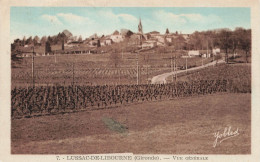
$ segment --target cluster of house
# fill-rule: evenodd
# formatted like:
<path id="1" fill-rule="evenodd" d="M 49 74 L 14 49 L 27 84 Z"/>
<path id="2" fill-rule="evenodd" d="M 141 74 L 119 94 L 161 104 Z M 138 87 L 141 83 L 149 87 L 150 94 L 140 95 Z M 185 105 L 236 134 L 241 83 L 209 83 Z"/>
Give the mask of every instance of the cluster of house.
<path id="1" fill-rule="evenodd" d="M 103 35 L 100 37 L 96 34 L 93 35 L 81 42 L 77 41 L 70 41 L 64 46 L 71 47 L 76 46 L 82 43 L 88 45 L 89 47 L 93 47 L 108 46 L 114 43 L 118 43 L 124 41 L 127 37 L 128 39 L 128 44 L 131 45 L 136 45 L 142 48 L 151 48 L 159 46 L 164 46 L 168 43 L 173 43 L 173 40 L 178 37 L 181 36 L 183 37 L 184 41 L 188 41 L 189 37 L 189 34 L 178 34 L 178 32 L 174 33 L 169 33 L 161 34 L 157 31 L 153 31 L 148 33 L 143 33 L 141 20 L 140 19 L 138 27 L 138 31 L 139 32 L 135 33 L 130 30 L 126 29 L 121 29 L 120 32 L 117 30 L 115 31 L 110 35 L 105 36 Z"/>
<path id="2" fill-rule="evenodd" d="M 129 30 L 125 29 L 121 29 L 121 33 L 120 34 L 118 30 L 115 31 L 110 35 L 98 37 L 97 34 L 95 34 L 89 37 L 89 39 L 86 39 L 84 43 L 87 44 L 92 47 L 104 46 L 108 46 L 114 43 L 118 43 L 123 41 L 127 36 L 132 34 L 133 33 Z"/>
<path id="3" fill-rule="evenodd" d="M 84 40 L 77 40 L 77 38 L 72 35 L 69 31 L 65 30 L 62 32 L 70 39 L 64 44 L 66 51 L 60 51 L 61 53 L 70 54 L 94 53 L 95 53 L 95 47 L 109 46 L 115 43 L 118 43 L 128 39 L 127 43 L 130 45 L 137 46 L 143 49 L 147 49 L 152 48 L 159 46 L 163 46 L 171 44 L 174 44 L 175 40 L 178 42 L 188 42 L 190 38 L 190 34 L 183 34 L 176 32 L 171 34 L 167 28 L 165 34 L 161 34 L 161 33 L 157 31 L 153 31 L 148 33 L 143 33 L 143 29 L 142 24 L 140 19 L 138 26 L 138 31 L 139 32 L 135 33 L 130 30 L 126 29 L 121 29 L 120 32 L 117 30 L 112 33 L 112 34 L 104 36 L 105 35 L 99 36 L 96 34 L 91 35 L 90 37 Z M 212 50 L 194 50 L 188 51 L 188 55 L 182 57 L 195 57 L 197 56 L 207 58 L 220 53 L 220 48 L 216 48 Z M 80 48 L 78 47 L 83 44 L 86 48 Z M 22 57 L 27 57 L 28 53 Z M 54 51 L 53 53 L 59 53 Z M 47 53 L 43 55 L 48 55 Z"/>
<path id="4" fill-rule="evenodd" d="M 137 33 L 136 35 L 139 35 L 140 43 L 139 43 L 142 48 L 151 48 L 159 46 L 164 46 L 168 44 L 172 44 L 174 40 L 180 36 L 182 36 L 183 39 L 184 37 L 184 41 L 187 42 L 189 38 L 189 35 L 187 34 L 181 34 L 181 35 L 177 33 L 169 33 L 161 34 L 161 33 L 157 31 L 153 31 L 148 33 L 142 34 Z"/>

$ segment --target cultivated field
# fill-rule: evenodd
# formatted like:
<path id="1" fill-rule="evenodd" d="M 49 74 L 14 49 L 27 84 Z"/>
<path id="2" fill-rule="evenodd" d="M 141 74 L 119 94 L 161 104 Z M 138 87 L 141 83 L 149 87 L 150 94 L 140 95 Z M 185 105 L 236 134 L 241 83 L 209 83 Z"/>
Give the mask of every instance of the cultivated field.
<path id="1" fill-rule="evenodd" d="M 13 118 L 29 117 L 33 116 L 44 115 L 89 110 L 107 108 L 125 104 L 130 104 L 142 102 L 147 102 L 157 100 L 161 100 L 192 96 L 212 94 L 220 92 L 241 92 L 246 93 L 251 92 L 250 84 L 245 85 L 245 87 L 241 87 L 231 80 L 199 80 L 201 81 L 185 82 L 178 82 L 174 84 L 150 85 L 130 85 L 108 86 L 63 86 L 41 87 L 16 88 L 12 90 L 11 114 Z"/>
<path id="2" fill-rule="evenodd" d="M 67 85 L 71 85 L 74 80 L 74 84 L 95 85 L 103 85 L 132 84 L 136 84 L 137 80 L 137 59 L 138 61 L 140 83 L 145 84 L 154 76 L 163 73 L 171 71 L 171 57 L 176 55 L 177 59 L 176 60 L 177 68 L 185 66 L 186 60 L 180 57 L 180 52 L 174 53 L 161 53 L 163 54 L 145 52 L 138 55 L 133 53 L 115 54 L 117 55 L 107 53 L 105 54 L 89 54 L 73 55 L 69 54 L 52 56 L 39 56 L 34 58 L 35 76 L 35 81 L 36 85 L 52 85 L 58 84 Z M 26 87 L 31 85 L 32 81 L 32 59 L 28 57 L 23 59 L 20 63 L 15 65 L 17 67 L 12 69 L 12 86 L 21 86 Z M 188 58 L 188 67 L 196 66 L 200 66 L 203 62 L 204 64 L 210 62 L 212 58 L 205 59 L 199 58 Z"/>
<path id="3" fill-rule="evenodd" d="M 247 94 L 221 93 L 212 95 L 190 97 L 179 99 L 141 103 L 127 106 L 120 106 L 116 108 L 82 112 L 30 118 L 16 119 L 12 120 L 11 135 L 11 145 L 13 154 L 80 154 L 103 153 L 120 153 L 129 152 L 141 154 L 251 154 L 251 94 Z M 223 132 L 225 127 L 231 126 L 232 130 L 239 129 L 239 135 L 235 137 L 225 140 L 214 148 L 213 143 L 215 139 L 214 133 L 218 131 Z"/>
<path id="4" fill-rule="evenodd" d="M 35 57 L 35 77 L 36 87 L 31 87 L 31 58 L 24 58 L 17 68 L 12 68 L 12 100 L 11 153 L 16 154 L 41 154 L 45 153 L 56 154 L 78 154 L 131 152 L 141 154 L 251 154 L 251 64 L 220 65 L 178 76 L 177 82 L 169 84 L 159 85 L 146 84 L 148 79 L 155 75 L 171 71 L 171 53 L 159 54 L 152 54 L 142 53 L 138 55 L 128 53 L 120 56 L 120 61 L 111 59 L 115 57 L 110 54 L 64 55 Z M 223 132 L 225 128 L 231 126 L 232 130 L 239 129 L 239 136 L 225 140 L 214 148 L 213 143 L 215 139 L 214 132 Z M 189 67 L 202 65 L 202 58 L 191 58 L 188 62 Z M 140 70 L 140 84 L 136 85 L 136 70 L 137 59 Z M 178 69 L 185 65 L 186 59 L 178 58 L 177 63 Z M 211 59 L 204 59 L 203 63 L 211 62 Z"/>
<path id="5" fill-rule="evenodd" d="M 182 73 L 178 75 L 178 81 L 190 81 L 214 79 L 221 80 L 223 79 L 232 80 L 237 83 L 243 85 L 247 85 L 251 86 L 251 65 L 250 63 L 246 64 L 245 63 L 243 64 L 239 63 L 241 64 L 220 64 L 206 68 L 198 70 L 191 71 L 187 73 L 185 71 Z M 166 79 L 170 82 L 172 80 L 172 76 L 171 76 Z"/>

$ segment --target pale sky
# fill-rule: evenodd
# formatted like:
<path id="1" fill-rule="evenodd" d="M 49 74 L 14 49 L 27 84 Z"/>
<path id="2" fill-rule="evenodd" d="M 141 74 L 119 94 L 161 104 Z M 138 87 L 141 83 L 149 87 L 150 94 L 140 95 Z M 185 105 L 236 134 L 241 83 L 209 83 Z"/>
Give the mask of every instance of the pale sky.
<path id="1" fill-rule="evenodd" d="M 132 30 L 133 32 L 137 32 L 139 18 L 141 18 L 144 32 L 157 31 L 165 33 L 167 27 L 170 32 L 180 31 L 183 33 L 191 33 L 195 31 L 200 31 L 221 28 L 228 28 L 233 29 L 237 27 L 242 27 L 247 29 L 251 27 L 250 22 L 250 8 L 220 8 L 216 7 L 212 8 L 207 7 L 198 8 L 194 7 L 190 8 L 184 7 L 170 8 L 160 7 L 104 7 L 26 7 L 11 7 L 10 29 L 11 39 L 33 36 L 38 35 L 39 37 L 51 35 L 55 35 L 66 29 L 70 31 L 74 35 L 78 36 L 81 35 L 85 38 L 95 33 L 99 35 L 105 34 L 105 35 L 113 33 L 113 31 L 123 28 Z"/>

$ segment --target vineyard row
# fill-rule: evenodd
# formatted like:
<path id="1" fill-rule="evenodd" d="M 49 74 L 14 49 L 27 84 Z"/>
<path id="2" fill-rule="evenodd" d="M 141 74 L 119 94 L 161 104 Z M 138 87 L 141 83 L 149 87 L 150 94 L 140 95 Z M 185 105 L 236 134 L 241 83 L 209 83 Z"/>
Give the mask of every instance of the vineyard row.
<path id="1" fill-rule="evenodd" d="M 13 118 L 17 118 L 29 116 L 52 114 L 70 112 L 84 110 L 89 110 L 103 108 L 112 107 L 124 104 L 128 104 L 147 101 L 161 100 L 198 95 L 202 95 L 222 92 L 247 93 L 251 93 L 251 87 L 250 83 L 241 85 L 237 82 L 233 82 L 232 80 L 199 80 L 201 81 L 180 82 L 169 84 L 160 84 L 154 85 L 150 84 L 138 85 L 96 86 L 55 86 L 39 87 L 17 88 L 12 89 L 11 94 L 11 114 Z"/>

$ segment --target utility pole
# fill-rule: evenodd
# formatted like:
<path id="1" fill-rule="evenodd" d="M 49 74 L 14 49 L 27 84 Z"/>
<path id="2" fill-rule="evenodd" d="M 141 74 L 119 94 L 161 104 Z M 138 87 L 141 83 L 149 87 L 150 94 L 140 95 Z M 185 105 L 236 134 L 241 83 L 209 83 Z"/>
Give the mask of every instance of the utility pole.
<path id="1" fill-rule="evenodd" d="M 136 58 L 137 64 L 136 62 L 137 66 L 137 86 L 139 83 L 139 69 L 138 56 L 136 52 Z M 139 52 L 138 53 L 139 55 Z"/>
<path id="2" fill-rule="evenodd" d="M 121 69 L 119 67 L 119 84 L 121 84 Z"/>
<path id="3" fill-rule="evenodd" d="M 148 84 L 149 83 L 148 80 L 148 65 L 149 67 L 148 62 L 148 58 L 149 54 L 145 54 L 144 56 L 145 56 L 146 65 L 145 63 L 144 68 L 146 68 L 146 83 Z M 146 58 L 146 56 L 147 56 L 147 57 Z"/>
<path id="4" fill-rule="evenodd" d="M 55 65 L 56 63 L 56 51 L 54 51 L 55 61 Z"/>
<path id="5" fill-rule="evenodd" d="M 187 73 L 187 56 L 186 58 L 186 75 Z"/>
<path id="6" fill-rule="evenodd" d="M 174 77 L 173 68 L 173 61 L 172 50 L 171 53 L 171 64 L 172 78 L 172 83 L 174 81 Z"/>
<path id="7" fill-rule="evenodd" d="M 123 58 L 123 49 L 121 47 L 121 53 L 122 51 L 121 56 L 122 54 L 122 60 Z"/>
<path id="8" fill-rule="evenodd" d="M 34 89 L 35 83 L 34 70 L 34 47 L 31 49 L 33 49 L 32 56 L 32 83 Z"/>
<path id="9" fill-rule="evenodd" d="M 212 48 L 212 52 L 213 62 L 214 60 L 214 55 L 213 50 Z"/>
<path id="10" fill-rule="evenodd" d="M 234 43 L 235 43 L 233 39 L 233 57 L 234 59 L 235 57 L 235 44 Z"/>
<path id="11" fill-rule="evenodd" d="M 73 62 L 73 83 L 72 81 L 74 87 L 74 76 L 75 78 L 74 74 L 75 76 L 74 71 L 74 59 Z"/>
<path id="12" fill-rule="evenodd" d="M 207 54 L 206 59 L 208 56 L 208 37 L 207 40 Z"/>
<path id="13" fill-rule="evenodd" d="M 147 85 L 149 83 L 148 80 L 148 65 L 147 63 L 146 68 L 147 80 Z"/>
<path id="14" fill-rule="evenodd" d="M 174 55 L 174 76 L 176 82 L 176 57 Z"/>
<path id="15" fill-rule="evenodd" d="M 175 56 L 175 64 L 174 62 L 175 66 L 175 79 L 177 82 L 177 68 L 176 55 Z"/>

